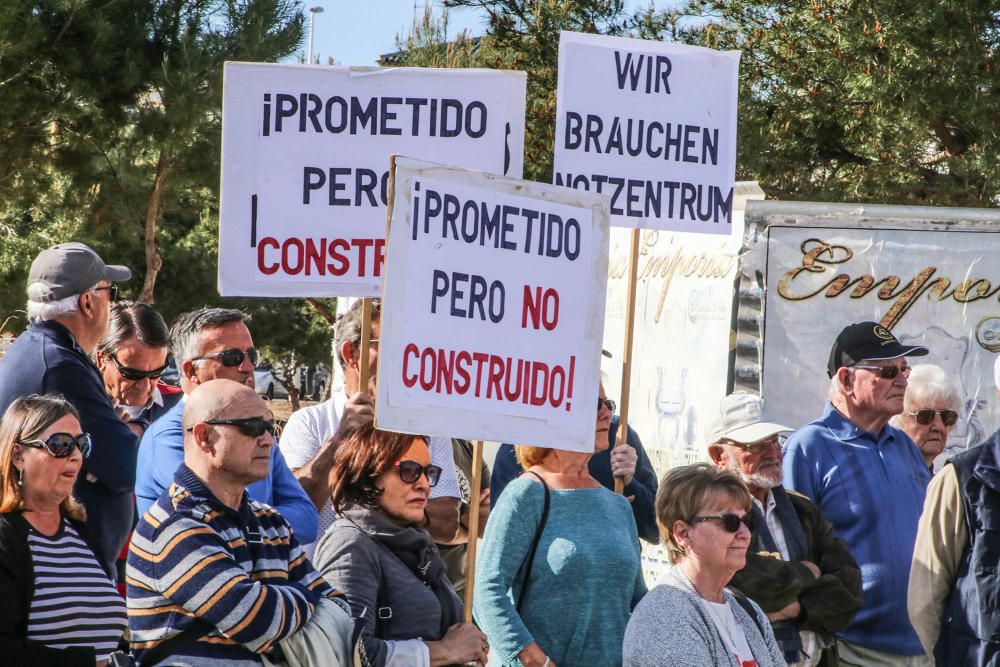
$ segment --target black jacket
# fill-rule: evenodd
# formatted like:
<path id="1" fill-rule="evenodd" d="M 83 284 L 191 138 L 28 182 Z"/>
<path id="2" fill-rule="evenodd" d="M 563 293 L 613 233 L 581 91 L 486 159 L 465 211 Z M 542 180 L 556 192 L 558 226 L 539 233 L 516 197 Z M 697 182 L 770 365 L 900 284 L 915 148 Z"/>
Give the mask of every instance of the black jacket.
<path id="1" fill-rule="evenodd" d="M 76 647 L 65 649 L 53 649 L 26 638 L 28 620 L 35 582 L 32 558 L 28 544 L 29 525 L 20 512 L 0 514 L 0 663 L 14 665 L 29 665 L 33 667 L 94 667 L 97 658 L 94 647 Z M 79 522 L 69 519 L 72 525 L 95 553 L 94 547 L 84 526 Z"/>

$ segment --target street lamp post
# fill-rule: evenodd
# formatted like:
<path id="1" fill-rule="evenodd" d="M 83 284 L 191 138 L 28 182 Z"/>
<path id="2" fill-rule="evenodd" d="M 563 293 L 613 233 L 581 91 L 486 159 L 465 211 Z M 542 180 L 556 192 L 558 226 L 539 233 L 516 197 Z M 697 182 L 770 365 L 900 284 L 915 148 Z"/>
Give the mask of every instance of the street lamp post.
<path id="1" fill-rule="evenodd" d="M 309 45 L 309 58 L 308 63 L 313 65 L 313 51 L 316 15 L 324 11 L 323 7 L 318 6 L 314 6 L 309 8 L 311 15 L 310 22 Z"/>

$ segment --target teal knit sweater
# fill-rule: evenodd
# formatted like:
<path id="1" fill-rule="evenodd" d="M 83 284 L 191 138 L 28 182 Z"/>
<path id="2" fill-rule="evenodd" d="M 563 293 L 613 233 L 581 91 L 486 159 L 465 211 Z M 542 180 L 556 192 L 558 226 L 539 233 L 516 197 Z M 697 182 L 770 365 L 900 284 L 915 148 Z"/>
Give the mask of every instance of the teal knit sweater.
<path id="1" fill-rule="evenodd" d="M 535 477 L 525 476 L 508 485 L 491 514 L 479 553 L 475 586 L 474 616 L 502 665 L 520 665 L 516 655 L 534 640 L 558 666 L 619 667 L 622 659 L 622 639 L 632 609 L 646 592 L 640 566 L 637 530 L 628 500 L 602 487 L 564 490 L 551 489 L 550 511 L 532 568 L 531 582 L 520 616 L 513 603 L 522 586 L 519 575 L 542 514 L 544 490 Z"/>

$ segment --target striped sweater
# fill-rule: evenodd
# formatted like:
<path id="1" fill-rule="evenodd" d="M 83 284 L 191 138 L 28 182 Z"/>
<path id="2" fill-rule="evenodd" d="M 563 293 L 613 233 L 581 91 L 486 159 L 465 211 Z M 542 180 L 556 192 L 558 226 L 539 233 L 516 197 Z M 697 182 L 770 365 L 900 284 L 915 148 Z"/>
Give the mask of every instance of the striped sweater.
<path id="1" fill-rule="evenodd" d="M 174 482 L 140 520 L 133 536 L 127 560 L 127 596 L 132 645 L 138 663 L 145 667 L 144 653 L 187 629 L 212 626 L 211 631 L 194 633 L 171 650 L 170 665 L 212 665 L 229 666 L 262 664 L 259 656 L 306 624 L 321 596 L 338 597 L 304 555 L 289 526 L 277 511 L 244 495 L 239 512 L 224 506 L 185 464 L 175 472 Z"/>

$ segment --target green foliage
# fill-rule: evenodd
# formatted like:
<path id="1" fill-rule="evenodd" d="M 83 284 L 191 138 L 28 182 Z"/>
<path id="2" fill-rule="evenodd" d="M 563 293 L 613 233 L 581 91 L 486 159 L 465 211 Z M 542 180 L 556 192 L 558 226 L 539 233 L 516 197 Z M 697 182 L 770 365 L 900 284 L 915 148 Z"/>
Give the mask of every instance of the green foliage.
<path id="1" fill-rule="evenodd" d="M 707 21 L 691 34 L 691 41 L 718 49 L 741 49 L 739 178 L 757 178 L 770 196 L 798 199 L 979 206 L 994 205 L 1000 183 L 996 110 L 1000 86 L 997 54 L 1000 47 L 1000 17 L 996 3 L 913 3 L 896 0 L 816 0 L 806 3 L 741 0 L 694 1 L 690 9 Z"/>

